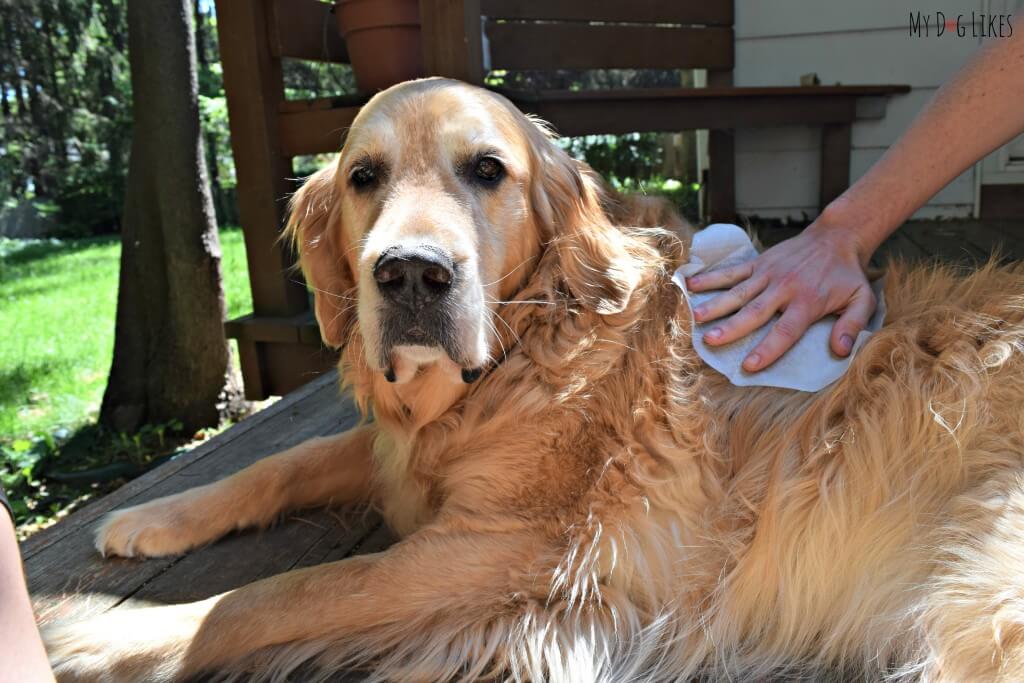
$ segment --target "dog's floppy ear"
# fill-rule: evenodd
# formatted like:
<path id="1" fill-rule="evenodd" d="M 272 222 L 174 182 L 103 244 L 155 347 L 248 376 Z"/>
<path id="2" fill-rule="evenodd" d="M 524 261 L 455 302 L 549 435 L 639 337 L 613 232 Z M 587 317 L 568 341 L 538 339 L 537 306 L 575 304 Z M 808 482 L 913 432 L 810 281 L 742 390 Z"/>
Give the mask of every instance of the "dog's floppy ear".
<path id="1" fill-rule="evenodd" d="M 290 213 L 285 233 L 298 250 L 303 275 L 314 292 L 315 312 L 323 340 L 329 346 L 336 348 L 342 346 L 345 340 L 349 322 L 354 314 L 355 280 L 344 256 L 340 201 L 336 179 L 336 167 L 332 165 L 310 176 L 290 201 Z"/>
<path id="2" fill-rule="evenodd" d="M 565 280 L 573 295 L 587 308 L 601 314 L 611 314 L 623 311 L 640 279 L 639 265 L 627 249 L 627 237 L 612 224 L 601 205 L 601 186 L 593 171 L 556 146 L 545 131 L 537 127 L 530 136 L 534 160 L 531 198 L 535 213 L 541 223 L 542 233 L 550 248 L 556 249 Z"/>

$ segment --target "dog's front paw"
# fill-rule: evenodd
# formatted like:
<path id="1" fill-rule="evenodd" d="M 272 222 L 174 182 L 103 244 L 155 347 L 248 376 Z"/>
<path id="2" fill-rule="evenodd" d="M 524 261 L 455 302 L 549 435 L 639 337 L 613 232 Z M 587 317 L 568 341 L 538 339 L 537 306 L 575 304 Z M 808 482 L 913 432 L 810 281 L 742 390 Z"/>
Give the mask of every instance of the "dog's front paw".
<path id="1" fill-rule="evenodd" d="M 43 640 L 56 678 L 61 683 L 119 683 L 140 682 L 165 683 L 182 679 L 182 662 L 189 635 L 174 619 L 161 619 L 159 614 L 142 615 L 155 610 L 127 610 L 121 614 L 113 613 L 85 621 L 47 626 L 42 629 Z"/>
<path id="2" fill-rule="evenodd" d="M 101 554 L 125 557 L 157 557 L 180 554 L 194 547 L 196 543 L 189 533 L 190 526 L 178 511 L 179 504 L 172 500 L 156 500 L 142 505 L 113 512 L 106 515 L 95 533 L 95 546 Z"/>

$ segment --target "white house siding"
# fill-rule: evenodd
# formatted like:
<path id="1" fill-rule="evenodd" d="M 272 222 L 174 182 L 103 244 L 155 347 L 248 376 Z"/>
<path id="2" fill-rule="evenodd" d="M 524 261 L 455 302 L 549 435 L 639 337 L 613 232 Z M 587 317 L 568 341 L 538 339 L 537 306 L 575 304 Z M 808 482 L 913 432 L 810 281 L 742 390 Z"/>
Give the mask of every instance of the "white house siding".
<path id="1" fill-rule="evenodd" d="M 857 121 L 852 128 L 851 181 L 862 175 L 907 126 L 933 93 L 978 47 L 981 40 L 948 32 L 940 37 L 919 38 L 909 36 L 909 13 L 942 11 L 948 19 L 983 11 L 986 0 L 971 2 L 931 2 L 925 3 L 885 0 L 736 0 L 736 49 L 735 84 L 745 86 L 798 85 L 802 74 L 816 73 L 822 84 L 909 84 L 912 92 L 890 98 L 884 119 Z M 794 127 L 740 130 L 736 133 L 737 171 L 737 204 L 740 212 L 768 217 L 800 219 L 817 215 L 820 156 L 820 128 Z M 953 181 L 914 216 L 919 218 L 966 216 L 973 212 L 976 193 L 974 167 Z M 1020 19 L 1020 30 L 1024 30 L 1024 16 Z"/>

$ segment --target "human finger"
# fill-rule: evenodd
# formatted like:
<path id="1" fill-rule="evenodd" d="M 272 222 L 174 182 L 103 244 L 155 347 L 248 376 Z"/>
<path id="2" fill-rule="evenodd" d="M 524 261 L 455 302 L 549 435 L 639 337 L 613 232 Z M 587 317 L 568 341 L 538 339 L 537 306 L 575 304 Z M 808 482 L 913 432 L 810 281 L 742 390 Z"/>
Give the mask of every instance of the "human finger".
<path id="1" fill-rule="evenodd" d="M 768 322 L 783 303 L 775 288 L 762 293 L 744 306 L 735 314 L 706 332 L 703 340 L 710 345 L 722 345 L 743 337 Z"/>
<path id="2" fill-rule="evenodd" d="M 727 291 L 718 295 L 694 308 L 693 313 L 695 319 L 699 322 L 704 322 L 717 319 L 739 310 L 763 291 L 767 285 L 767 281 L 762 279 L 745 279 Z"/>
<path id="3" fill-rule="evenodd" d="M 808 328 L 814 321 L 814 317 L 807 305 L 796 302 L 788 307 L 766 336 L 744 360 L 742 367 L 749 372 L 754 372 L 762 369 L 775 362 L 798 341 Z"/>
<path id="4" fill-rule="evenodd" d="M 833 326 L 830 338 L 830 346 L 836 354 L 845 357 L 851 352 L 857 336 L 867 325 L 877 306 L 876 297 L 870 288 L 865 286 L 858 289 L 850 303 Z"/>
<path id="5" fill-rule="evenodd" d="M 718 269 L 703 273 L 687 278 L 687 286 L 691 291 L 698 292 L 731 287 L 752 276 L 753 272 L 755 261 L 748 262 Z"/>

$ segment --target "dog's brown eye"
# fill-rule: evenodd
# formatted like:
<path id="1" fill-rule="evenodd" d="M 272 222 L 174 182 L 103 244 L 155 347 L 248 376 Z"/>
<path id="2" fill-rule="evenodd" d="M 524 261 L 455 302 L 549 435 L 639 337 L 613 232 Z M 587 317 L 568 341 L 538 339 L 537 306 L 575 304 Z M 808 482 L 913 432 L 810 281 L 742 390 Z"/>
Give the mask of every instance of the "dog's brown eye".
<path id="1" fill-rule="evenodd" d="M 360 189 L 366 188 L 374 184 L 377 180 L 377 176 L 373 169 L 365 166 L 360 166 L 353 169 L 350 175 L 350 181 L 355 188 Z"/>
<path id="2" fill-rule="evenodd" d="M 503 173 L 504 168 L 500 161 L 493 157 L 485 156 L 478 161 L 475 170 L 476 177 L 488 183 L 493 183 L 500 179 Z"/>

